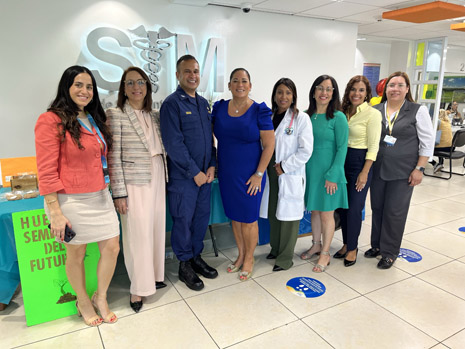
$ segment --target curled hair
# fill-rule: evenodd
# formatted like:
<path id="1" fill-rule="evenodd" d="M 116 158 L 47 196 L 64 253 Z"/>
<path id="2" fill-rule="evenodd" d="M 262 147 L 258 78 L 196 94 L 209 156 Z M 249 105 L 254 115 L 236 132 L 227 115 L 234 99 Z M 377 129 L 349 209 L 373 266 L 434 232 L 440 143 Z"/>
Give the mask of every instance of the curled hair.
<path id="1" fill-rule="evenodd" d="M 357 83 L 362 82 L 365 84 L 366 90 L 366 97 L 364 101 L 370 102 L 369 101 L 371 100 L 372 96 L 372 92 L 369 80 L 364 76 L 362 75 L 356 75 L 350 79 L 346 87 L 343 98 L 342 103 L 342 111 L 347 115 L 350 111 L 351 103 L 349 98 L 350 90 L 352 89 L 353 85 Z"/>
<path id="2" fill-rule="evenodd" d="M 250 82 L 251 82 L 251 78 L 249 72 L 244 68 L 242 68 L 238 67 L 240 68 L 236 68 L 231 72 L 230 76 L 230 80 L 229 81 L 230 83 L 235 73 L 239 71 L 244 71 L 248 77 L 249 81 Z"/>
<path id="3" fill-rule="evenodd" d="M 387 79 L 384 87 L 383 94 L 381 101 L 381 104 L 387 100 L 386 91 L 388 87 L 390 80 L 395 77 L 400 77 L 404 78 L 405 81 L 408 88 L 408 90 L 407 94 L 405 98 L 410 102 L 414 102 L 413 98 L 411 94 L 410 81 L 408 75 L 404 72 L 399 71 L 392 73 Z"/>
<path id="4" fill-rule="evenodd" d="M 310 117 L 317 111 L 316 101 L 314 96 L 316 88 L 321 83 L 326 80 L 330 80 L 334 89 L 333 92 L 332 97 L 328 105 L 326 112 L 326 117 L 328 120 L 333 118 L 336 111 L 341 111 L 341 105 L 339 91 L 338 86 L 336 80 L 332 76 L 326 75 L 322 75 L 315 79 L 313 83 L 309 93 L 309 105 L 307 113 Z"/>
<path id="5" fill-rule="evenodd" d="M 69 89 L 73 84 L 76 76 L 82 73 L 86 73 L 91 77 L 93 88 L 93 98 L 85 108 L 85 112 L 92 115 L 106 142 L 109 151 L 112 146 L 112 138 L 111 133 L 106 123 L 106 116 L 100 102 L 95 78 L 89 69 L 83 66 L 74 65 L 68 68 L 64 71 L 59 83 L 56 97 L 47 110 L 58 115 L 61 121 L 57 126 L 59 130 L 59 136 L 62 142 L 64 142 L 66 132 L 69 132 L 73 140 L 80 149 L 84 149 L 80 141 L 81 133 L 81 126 L 77 119 L 80 109 L 72 99 L 69 93 Z"/>
<path id="6" fill-rule="evenodd" d="M 440 109 L 439 112 L 438 118 L 439 120 L 449 122 L 449 119 L 447 115 L 446 110 L 442 109 Z"/>
<path id="7" fill-rule="evenodd" d="M 140 74 L 146 82 L 146 86 L 147 92 L 143 104 L 143 110 L 149 113 L 152 109 L 152 86 L 150 81 L 148 77 L 144 71 L 138 67 L 131 66 L 124 71 L 121 78 L 118 95 L 117 106 L 119 108 L 123 111 L 124 105 L 128 98 L 125 93 L 125 84 L 126 76 L 129 72 L 134 71 Z"/>
<path id="8" fill-rule="evenodd" d="M 272 108 L 271 108 L 273 113 L 276 113 L 278 109 L 278 105 L 275 101 L 275 96 L 279 85 L 283 85 L 287 87 L 291 91 L 292 95 L 292 102 L 290 106 L 290 109 L 295 113 L 293 114 L 298 114 L 299 111 L 296 106 L 297 104 L 297 91 L 296 87 L 294 83 L 291 79 L 287 78 L 280 78 L 275 84 L 273 88 L 272 94 L 271 96 Z"/>

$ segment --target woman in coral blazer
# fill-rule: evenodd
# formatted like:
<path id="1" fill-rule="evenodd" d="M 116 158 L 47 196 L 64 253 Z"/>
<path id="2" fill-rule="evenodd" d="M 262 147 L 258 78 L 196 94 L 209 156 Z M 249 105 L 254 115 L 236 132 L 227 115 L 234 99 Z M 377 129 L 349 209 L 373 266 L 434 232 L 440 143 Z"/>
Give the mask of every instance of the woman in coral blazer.
<path id="1" fill-rule="evenodd" d="M 112 323 L 117 321 L 116 315 L 110 311 L 106 298 L 108 287 L 113 275 L 119 250 L 119 225 L 108 188 L 108 178 L 106 160 L 108 150 L 112 145 L 111 133 L 105 123 L 106 117 L 100 103 L 95 80 L 92 74 L 86 67 L 72 66 L 65 71 L 59 83 L 57 96 L 46 113 L 40 115 L 35 127 L 36 154 L 39 180 L 39 189 L 45 200 L 44 205 L 45 211 L 51 224 L 51 231 L 60 242 L 65 242 L 67 253 L 66 271 L 68 279 L 77 297 L 76 306 L 78 315 L 83 317 L 87 326 L 97 326 L 103 322 Z M 91 301 L 87 294 L 85 280 L 84 261 L 87 243 L 98 242 L 100 257 L 97 270 L 98 287 Z M 70 241 L 65 234 L 66 229 L 72 229 L 76 234 Z"/>

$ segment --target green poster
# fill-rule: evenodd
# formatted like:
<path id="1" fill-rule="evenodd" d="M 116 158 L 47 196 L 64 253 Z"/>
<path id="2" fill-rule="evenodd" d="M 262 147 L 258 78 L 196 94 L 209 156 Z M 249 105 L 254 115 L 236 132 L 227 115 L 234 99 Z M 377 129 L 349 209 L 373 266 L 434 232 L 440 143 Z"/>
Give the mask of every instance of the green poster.
<path id="1" fill-rule="evenodd" d="M 77 313 L 75 305 L 76 296 L 67 278 L 65 269 L 66 257 L 66 248 L 64 244 L 56 242 L 55 238 L 48 228 L 49 221 L 43 209 L 12 213 L 12 216 L 24 304 L 27 325 L 30 326 L 72 315 Z M 86 273 L 87 292 L 91 296 L 97 288 L 97 278 L 96 273 L 97 265 L 100 255 L 97 243 L 88 244 L 84 261 Z"/>

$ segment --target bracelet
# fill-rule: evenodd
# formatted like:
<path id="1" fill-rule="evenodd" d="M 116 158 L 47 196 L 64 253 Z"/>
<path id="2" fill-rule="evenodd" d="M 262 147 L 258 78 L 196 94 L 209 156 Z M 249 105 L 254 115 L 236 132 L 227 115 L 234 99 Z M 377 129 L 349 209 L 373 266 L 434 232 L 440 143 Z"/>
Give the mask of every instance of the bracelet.
<path id="1" fill-rule="evenodd" d="M 259 177 L 263 177 L 264 173 L 259 171 L 257 171 L 256 170 L 255 175 Z"/>
<path id="2" fill-rule="evenodd" d="M 46 202 L 48 205 L 57 201 L 57 199 L 53 199 L 55 200 L 46 201 Z"/>

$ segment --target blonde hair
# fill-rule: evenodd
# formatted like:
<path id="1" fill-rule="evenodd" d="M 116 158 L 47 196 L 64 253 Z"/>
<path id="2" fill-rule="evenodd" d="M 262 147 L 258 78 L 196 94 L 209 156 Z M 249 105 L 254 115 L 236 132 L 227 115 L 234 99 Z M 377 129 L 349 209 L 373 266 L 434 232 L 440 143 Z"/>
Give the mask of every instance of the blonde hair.
<path id="1" fill-rule="evenodd" d="M 449 119 L 446 113 L 445 109 L 440 109 L 439 112 L 439 120 L 444 121 L 449 121 Z"/>

